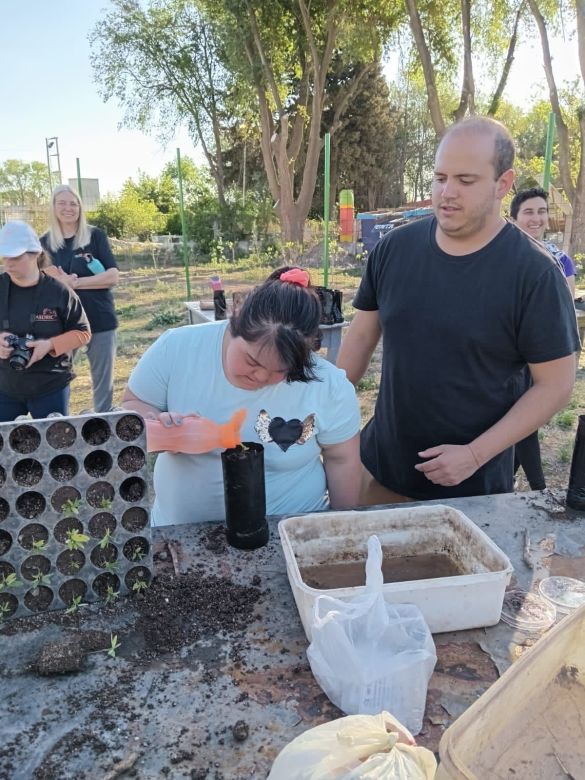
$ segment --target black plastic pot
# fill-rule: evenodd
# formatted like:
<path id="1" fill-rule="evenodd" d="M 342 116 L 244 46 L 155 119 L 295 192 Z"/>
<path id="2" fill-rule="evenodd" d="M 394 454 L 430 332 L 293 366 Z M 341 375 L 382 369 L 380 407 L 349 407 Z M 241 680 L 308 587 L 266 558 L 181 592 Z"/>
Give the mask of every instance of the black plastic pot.
<path id="1" fill-rule="evenodd" d="M 345 320 L 342 311 L 342 291 L 317 286 L 315 289 L 320 299 L 322 312 L 320 323 L 326 325 L 332 325 L 341 323 Z"/>
<path id="2" fill-rule="evenodd" d="M 225 298 L 225 294 L 223 290 L 214 290 L 213 296 L 215 320 L 222 320 L 226 319 L 227 307 L 226 299 Z"/>
<path id="3" fill-rule="evenodd" d="M 580 511 L 585 511 L 585 415 L 580 415 L 575 440 L 570 473 L 569 483 L 566 500 L 566 504 L 571 508 Z"/>
<path id="4" fill-rule="evenodd" d="M 227 449 L 221 455 L 224 483 L 224 491 L 226 515 L 227 539 L 229 544 L 240 549 L 255 549 L 267 544 L 269 537 L 269 531 L 266 519 L 266 502 L 264 464 L 264 449 L 261 444 L 246 442 L 243 446 Z"/>

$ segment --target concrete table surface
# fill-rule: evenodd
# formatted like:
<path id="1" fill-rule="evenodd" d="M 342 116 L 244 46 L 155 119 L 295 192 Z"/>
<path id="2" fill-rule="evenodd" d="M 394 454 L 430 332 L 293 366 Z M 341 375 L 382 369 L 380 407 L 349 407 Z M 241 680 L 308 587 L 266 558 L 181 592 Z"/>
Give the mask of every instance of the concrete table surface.
<path id="1" fill-rule="evenodd" d="M 244 627 L 204 634 L 172 651 L 145 656 L 139 652 L 145 641 L 137 618 L 137 601 L 122 599 L 113 608 L 91 604 L 68 616 L 58 613 L 0 626 L 0 779 L 9 780 L 44 778 L 102 780 L 117 777 L 235 780 L 265 779 L 276 755 L 290 740 L 309 728 L 341 715 L 314 682 L 306 657 L 306 642 L 287 577 L 275 519 L 271 519 L 271 539 L 267 547 L 249 553 L 224 546 L 219 525 L 182 526 L 154 529 L 156 572 L 171 575 L 177 586 L 213 575 L 244 586 L 257 585 L 261 594 Z M 506 552 L 515 567 L 513 585 L 535 590 L 538 581 L 552 573 L 585 578 L 585 516 L 565 510 L 562 494 L 547 491 L 444 501 L 464 512 Z M 438 660 L 428 691 L 425 721 L 417 742 L 436 750 L 442 733 L 535 639 L 501 623 L 489 628 L 435 635 Z M 115 659 L 102 652 L 89 652 L 82 672 L 41 678 L 32 668 L 42 645 L 93 632 L 117 633 L 122 645 Z M 243 720 L 249 736 L 238 742 L 231 727 Z M 525 529 L 529 536 L 533 568 L 524 563 Z M 162 609 L 160 623 L 168 617 Z"/>
<path id="2" fill-rule="evenodd" d="M 341 338 L 342 328 L 347 327 L 349 323 L 343 322 L 331 325 L 321 325 L 319 329 L 321 338 L 321 348 L 326 349 L 326 359 L 335 365 L 341 344 Z M 185 305 L 188 311 L 190 324 L 197 324 L 215 321 L 214 309 L 202 309 L 199 301 L 186 301 Z M 230 312 L 230 304 L 228 301 L 228 315 Z"/>

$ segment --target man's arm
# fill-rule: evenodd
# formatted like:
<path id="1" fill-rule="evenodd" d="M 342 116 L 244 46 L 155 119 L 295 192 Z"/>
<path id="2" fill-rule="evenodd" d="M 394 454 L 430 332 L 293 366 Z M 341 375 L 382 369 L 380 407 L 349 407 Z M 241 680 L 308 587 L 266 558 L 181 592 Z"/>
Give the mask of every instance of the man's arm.
<path id="1" fill-rule="evenodd" d="M 381 334 L 381 329 L 377 310 L 371 311 L 358 310 L 355 315 L 347 332 L 343 339 L 338 358 L 336 364 L 338 368 L 345 370 L 349 381 L 356 385 L 366 372 L 372 355 L 379 341 Z"/>
<path id="2" fill-rule="evenodd" d="M 498 422 L 467 445 L 444 444 L 419 452 L 420 458 L 427 458 L 426 462 L 414 466 L 432 482 L 446 486 L 458 485 L 495 456 L 536 430 L 567 404 L 570 399 L 575 379 L 575 358 L 573 354 L 556 360 L 529 365 L 533 380 L 533 384 Z"/>

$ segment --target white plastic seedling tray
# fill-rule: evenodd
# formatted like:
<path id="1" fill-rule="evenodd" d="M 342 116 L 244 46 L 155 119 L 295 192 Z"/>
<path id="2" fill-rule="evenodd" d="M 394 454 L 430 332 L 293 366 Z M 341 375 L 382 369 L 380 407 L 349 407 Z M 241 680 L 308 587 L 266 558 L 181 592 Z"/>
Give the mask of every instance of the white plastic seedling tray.
<path id="1" fill-rule="evenodd" d="M 370 535 L 377 534 L 385 553 L 395 557 L 439 553 L 446 553 L 466 573 L 458 575 L 384 584 L 384 598 L 391 603 L 414 603 L 420 608 L 432 632 L 436 633 L 494 625 L 499 621 L 505 589 L 510 579 L 513 569 L 508 557 L 463 513 L 447 505 L 416 506 L 380 510 L 316 513 L 284 519 L 279 524 L 279 532 L 286 562 L 288 576 L 306 635 L 310 641 L 314 602 L 323 593 L 346 601 L 364 590 L 363 586 L 322 590 L 311 587 L 303 581 L 300 570 L 306 567 L 352 561 L 365 561 L 367 556 L 367 541 Z"/>

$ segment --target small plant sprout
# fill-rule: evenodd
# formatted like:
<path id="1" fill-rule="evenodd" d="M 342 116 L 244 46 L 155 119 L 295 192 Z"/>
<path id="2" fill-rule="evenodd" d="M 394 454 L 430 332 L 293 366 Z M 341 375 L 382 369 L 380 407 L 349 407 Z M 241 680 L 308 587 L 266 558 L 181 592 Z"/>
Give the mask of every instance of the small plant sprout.
<path id="1" fill-rule="evenodd" d="M 75 613 L 78 609 L 81 603 L 82 599 L 82 595 L 78 595 L 73 597 L 72 601 L 69 607 L 65 610 L 65 614 L 70 614 Z"/>
<path id="2" fill-rule="evenodd" d="M 14 588 L 18 587 L 22 585 L 22 581 L 18 580 L 15 573 L 11 573 L 7 575 L 2 575 L 0 579 L 0 591 L 7 589 Z"/>
<path id="3" fill-rule="evenodd" d="M 110 647 L 107 651 L 108 656 L 113 657 L 111 658 L 116 658 L 116 654 L 121 644 L 118 640 L 117 635 L 111 633 L 111 642 Z"/>
<path id="4" fill-rule="evenodd" d="M 75 529 L 69 529 L 66 534 L 66 545 L 69 550 L 82 550 L 84 546 L 89 540 L 89 536 L 80 532 Z"/>
<path id="5" fill-rule="evenodd" d="M 113 503 L 112 499 L 111 499 L 104 497 L 100 500 L 99 507 L 100 508 L 106 510 L 112 509 L 111 508 Z"/>
<path id="6" fill-rule="evenodd" d="M 132 589 L 135 593 L 140 594 L 144 592 L 147 588 L 148 586 L 146 582 L 146 581 L 140 579 L 135 581 L 132 587 Z"/>
<path id="7" fill-rule="evenodd" d="M 65 515 L 69 516 L 73 515 L 76 516 L 79 514 L 80 508 L 82 504 L 82 500 L 79 498 L 77 499 L 70 499 L 64 502 L 61 506 L 61 512 Z"/>
<path id="8" fill-rule="evenodd" d="M 2 602 L 1 604 L 0 602 L 0 622 L 2 622 L 7 615 L 11 612 L 11 608 L 10 604 L 6 602 Z"/>
<path id="9" fill-rule="evenodd" d="M 105 600 L 105 604 L 111 604 L 115 602 L 119 596 L 119 591 L 115 591 L 115 589 L 110 585 L 108 585 Z"/>
<path id="10" fill-rule="evenodd" d="M 242 451 L 247 451 L 250 449 L 242 442 L 240 442 L 237 446 L 241 448 Z"/>
<path id="11" fill-rule="evenodd" d="M 111 536 L 111 532 L 109 528 L 107 528 L 102 538 L 99 543 L 99 545 L 100 549 L 104 550 L 108 545 L 110 541 Z"/>
<path id="12" fill-rule="evenodd" d="M 51 581 L 51 576 L 48 574 L 44 574 L 41 570 L 37 568 L 36 570 L 36 574 L 33 576 L 32 581 L 34 588 L 38 588 L 41 585 L 49 585 Z"/>
<path id="13" fill-rule="evenodd" d="M 113 560 L 109 561 L 104 562 L 104 569 L 108 572 L 112 573 L 116 572 L 118 568 L 118 564 L 117 560 Z"/>
<path id="14" fill-rule="evenodd" d="M 32 549 L 37 550 L 42 550 L 44 549 L 46 545 L 46 541 L 44 539 L 40 539 L 36 540 L 33 537 L 32 542 Z"/>
<path id="15" fill-rule="evenodd" d="M 137 547 L 133 552 L 131 558 L 134 561 L 140 561 L 144 558 L 146 554 L 143 550 L 142 547 Z"/>

